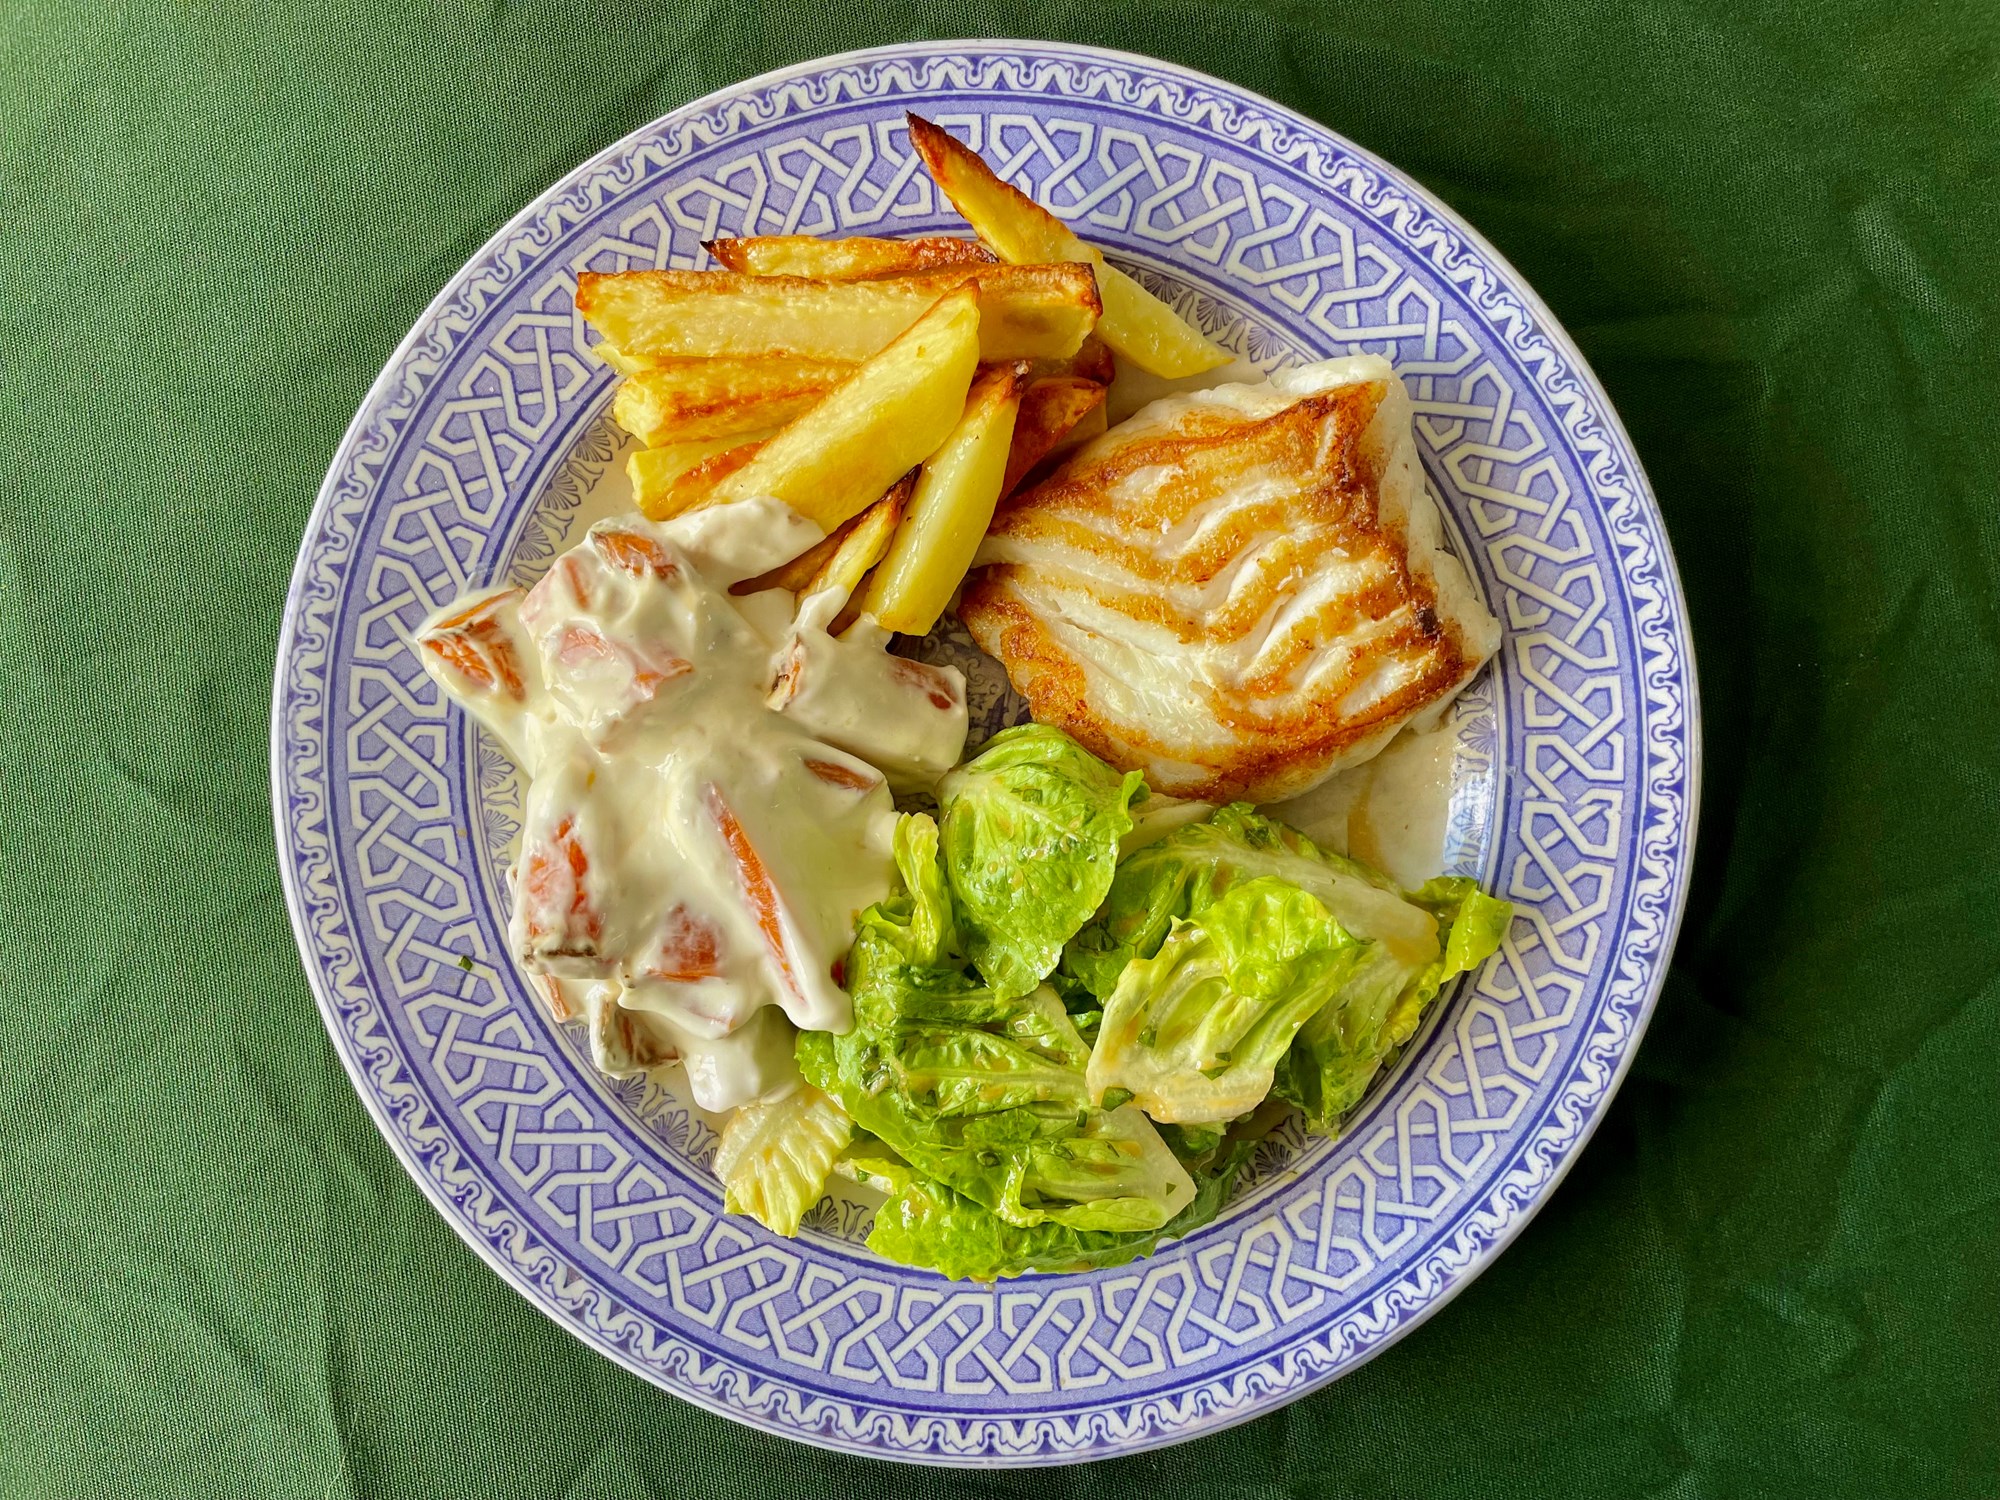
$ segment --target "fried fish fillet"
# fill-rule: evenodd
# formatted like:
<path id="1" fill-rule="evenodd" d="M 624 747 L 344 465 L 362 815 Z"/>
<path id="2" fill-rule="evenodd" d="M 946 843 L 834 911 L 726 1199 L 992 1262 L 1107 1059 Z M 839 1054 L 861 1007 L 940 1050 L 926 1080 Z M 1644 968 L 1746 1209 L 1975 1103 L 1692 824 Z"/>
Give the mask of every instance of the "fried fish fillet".
<path id="1" fill-rule="evenodd" d="M 978 554 L 959 612 L 977 642 L 1001 662 L 1039 721 L 1061 727 L 1117 767 L 1141 769 L 1155 790 L 1212 801 L 1293 797 L 1378 752 L 1405 723 L 1434 717 L 1498 648 L 1500 630 L 1459 562 L 1440 546 L 1440 518 L 1420 476 L 1408 393 L 1386 360 L 1360 355 L 1285 372 L 1267 384 L 1227 386 L 1160 399 L 1085 448 L 1046 482 L 1003 506 Z"/>

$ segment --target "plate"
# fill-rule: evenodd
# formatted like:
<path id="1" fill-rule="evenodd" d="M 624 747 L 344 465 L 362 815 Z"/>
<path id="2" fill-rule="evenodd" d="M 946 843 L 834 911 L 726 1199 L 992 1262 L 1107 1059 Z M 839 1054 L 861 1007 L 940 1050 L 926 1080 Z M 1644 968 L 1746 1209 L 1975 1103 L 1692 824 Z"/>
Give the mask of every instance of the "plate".
<path id="1" fill-rule="evenodd" d="M 1555 320 L 1494 250 L 1414 182 L 1326 129 L 1228 83 L 1137 56 L 1033 41 L 904 45 L 821 60 L 752 80 L 667 115 L 581 166 L 505 227 L 437 297 L 377 380 L 337 453 L 300 548 L 277 661 L 272 746 L 277 843 L 298 946 L 335 1047 L 388 1142 L 452 1227 L 526 1297 L 594 1349 L 699 1407 L 822 1447 L 920 1462 L 993 1466 L 1085 1460 L 1177 1442 L 1265 1412 L 1351 1370 L 1433 1312 L 1497 1254 L 1544 1200 L 1604 1114 L 1657 996 L 1686 888 L 1696 803 L 1698 705 L 1684 606 L 1655 502 L 1609 401 Z M 472 587 L 538 574 L 579 523 L 619 501 L 622 439 L 608 417 L 613 377 L 591 357 L 572 300 L 578 271 L 706 264 L 700 241 L 730 232 L 914 234 L 956 227 L 909 149 L 901 119 L 912 106 L 951 127 L 1236 353 L 1264 367 L 1361 350 L 1392 358 L 1415 396 L 1419 449 L 1460 551 L 1507 629 L 1502 655 L 1454 710 L 1448 859 L 1518 907 L 1505 949 L 1439 1005 L 1336 1143 L 1280 1133 L 1219 1221 L 1127 1268 L 978 1287 L 879 1262 L 860 1247 L 870 1209 L 859 1196 L 830 1198 L 791 1242 L 723 1213 L 707 1164 L 715 1129 L 672 1089 L 597 1077 L 582 1039 L 552 1023 L 505 958 L 503 873 L 519 791 L 497 747 L 438 698 L 408 647 L 409 630 L 434 606 Z M 988 728 L 1010 712 L 990 673 L 974 705 Z M 926 649 L 964 657 L 970 644 L 946 631 Z"/>

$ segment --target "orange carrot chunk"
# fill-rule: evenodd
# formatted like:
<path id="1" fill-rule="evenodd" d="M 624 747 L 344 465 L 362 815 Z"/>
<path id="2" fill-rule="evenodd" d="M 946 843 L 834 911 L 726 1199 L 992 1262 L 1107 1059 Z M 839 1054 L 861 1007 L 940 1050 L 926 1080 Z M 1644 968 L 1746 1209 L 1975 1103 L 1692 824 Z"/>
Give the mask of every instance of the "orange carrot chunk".
<path id="1" fill-rule="evenodd" d="M 666 982 L 691 983 L 720 975 L 722 935 L 711 920 L 677 903 L 665 916 L 659 956 L 647 971 L 647 977 Z"/>
<path id="2" fill-rule="evenodd" d="M 802 1003 L 806 999 L 786 942 L 782 901 L 766 867 L 741 824 L 716 785 L 710 782 L 703 790 L 704 801 L 736 868 L 739 883 L 771 956 L 790 994 Z"/>
<path id="3" fill-rule="evenodd" d="M 806 757 L 803 762 L 807 770 L 824 783 L 845 790 L 868 792 L 881 783 L 881 777 L 860 772 L 844 764 L 816 758 Z"/>
<path id="4" fill-rule="evenodd" d="M 499 608 L 514 596 L 510 592 L 477 603 L 466 610 L 441 621 L 420 636 L 420 644 L 460 676 L 490 691 L 498 691 L 516 702 L 526 697 L 522 676 L 511 640 L 498 617 Z"/>
<path id="5" fill-rule="evenodd" d="M 572 1019 L 573 1013 L 558 979 L 551 975 L 542 974 L 535 977 L 544 994 L 552 1018 L 558 1022 L 566 1022 Z"/>
<path id="6" fill-rule="evenodd" d="M 529 849 L 524 864 L 522 887 L 525 919 L 536 948 L 567 956 L 593 956 L 602 937 L 602 917 L 590 904 L 587 883 L 589 860 L 576 834 L 573 819 L 565 817 L 546 840 L 537 842 Z"/>
<path id="7" fill-rule="evenodd" d="M 592 533 L 591 540 L 596 549 L 609 563 L 629 573 L 670 581 L 678 576 L 678 568 L 663 546 L 653 538 L 621 528 L 601 528 Z"/>

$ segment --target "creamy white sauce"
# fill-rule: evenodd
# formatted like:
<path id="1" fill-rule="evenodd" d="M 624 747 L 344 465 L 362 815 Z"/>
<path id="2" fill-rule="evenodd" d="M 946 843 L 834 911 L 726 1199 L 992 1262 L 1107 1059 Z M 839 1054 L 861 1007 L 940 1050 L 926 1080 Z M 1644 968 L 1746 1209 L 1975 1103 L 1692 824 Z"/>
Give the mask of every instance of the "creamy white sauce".
<path id="1" fill-rule="evenodd" d="M 837 639 L 825 631 L 843 600 L 830 591 L 802 601 L 798 628 L 791 633 L 781 658 L 769 705 L 826 742 L 864 755 L 884 772 L 895 793 L 927 793 L 961 759 L 968 718 L 964 677 L 959 671 L 890 655 L 886 648 L 892 635 L 866 616 Z"/>
<path id="2" fill-rule="evenodd" d="M 907 771 L 943 754 L 955 760 L 966 729 L 962 678 L 930 667 L 918 683 L 875 644 L 831 640 L 816 616 L 792 621 L 788 594 L 731 598 L 727 589 L 817 542 L 820 530 L 777 501 L 756 499 L 653 524 L 635 515 L 599 522 L 530 591 L 494 590 L 446 606 L 418 632 L 419 655 L 441 687 L 501 737 L 528 777 L 508 939 L 520 964 L 545 982 L 553 1009 L 588 1020 L 594 1058 L 610 1072 L 640 1071 L 679 1057 L 700 1106 L 714 1111 L 782 1092 L 796 1081 L 791 1028 L 844 1031 L 851 1017 L 839 970 L 860 912 L 891 889 L 894 812 L 882 763 Z M 781 661 L 795 657 L 843 662 L 843 681 L 875 670 L 884 683 L 836 744 L 772 694 Z"/>
<path id="3" fill-rule="evenodd" d="M 1265 810 L 1302 831 L 1320 845 L 1380 869 L 1407 890 L 1443 873 L 1444 844 L 1452 792 L 1453 733 L 1448 725 L 1436 728 L 1407 727 L 1374 759 L 1337 774 L 1302 796 L 1269 805 Z"/>

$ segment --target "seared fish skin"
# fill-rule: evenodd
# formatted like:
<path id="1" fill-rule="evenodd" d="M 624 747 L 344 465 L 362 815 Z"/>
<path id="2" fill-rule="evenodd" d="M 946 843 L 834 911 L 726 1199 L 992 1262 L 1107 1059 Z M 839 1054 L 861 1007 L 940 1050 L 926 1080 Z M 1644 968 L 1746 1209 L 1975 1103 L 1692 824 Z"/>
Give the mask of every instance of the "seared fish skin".
<path id="1" fill-rule="evenodd" d="M 1406 722 L 1436 715 L 1498 648 L 1499 629 L 1458 561 L 1440 548 L 1440 521 L 1417 464 L 1409 396 L 1387 360 L 1361 355 L 1286 372 L 1267 384 L 1228 386 L 1161 399 L 1086 447 L 1045 483 L 1004 504 L 979 552 L 959 612 L 977 642 L 1000 661 L 1040 722 L 1060 727 L 1115 766 L 1141 769 L 1155 790 L 1211 801 L 1271 801 L 1304 793 L 1338 769 L 1371 758 Z"/>

